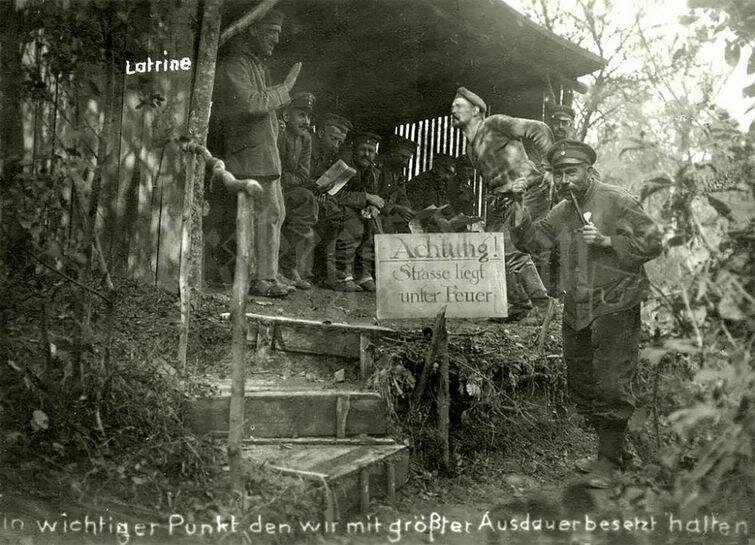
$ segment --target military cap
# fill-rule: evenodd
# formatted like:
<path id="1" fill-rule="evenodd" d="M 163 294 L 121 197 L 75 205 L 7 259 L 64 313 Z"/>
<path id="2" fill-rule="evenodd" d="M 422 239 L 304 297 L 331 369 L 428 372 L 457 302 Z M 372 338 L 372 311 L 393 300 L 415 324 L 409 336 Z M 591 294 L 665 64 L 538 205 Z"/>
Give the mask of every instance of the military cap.
<path id="1" fill-rule="evenodd" d="M 479 107 L 482 113 L 486 112 L 487 108 L 486 104 L 481 97 L 465 88 L 466 87 L 461 87 L 457 89 L 456 97 L 460 97 L 464 98 L 468 101 L 475 106 Z"/>
<path id="2" fill-rule="evenodd" d="M 551 109 L 551 118 L 554 119 L 566 117 L 573 120 L 575 117 L 575 112 L 570 106 L 566 105 L 554 105 Z"/>
<path id="3" fill-rule="evenodd" d="M 397 134 L 391 134 L 386 140 L 384 147 L 384 151 L 388 152 L 393 150 L 404 149 L 410 151 L 412 154 L 416 151 L 417 145 L 415 142 L 410 139 Z"/>
<path id="4" fill-rule="evenodd" d="M 450 155 L 438 153 L 434 155 L 432 160 L 433 168 L 438 167 L 443 167 L 453 171 L 456 166 L 456 158 Z"/>
<path id="5" fill-rule="evenodd" d="M 594 164 L 597 158 L 596 153 L 592 147 L 580 141 L 568 139 L 563 139 L 552 144 L 546 153 L 546 157 L 551 166 L 555 167 L 562 164 L 569 164 L 586 163 L 590 165 Z"/>
<path id="6" fill-rule="evenodd" d="M 330 126 L 334 126 L 346 132 L 350 131 L 353 127 L 350 121 L 344 117 L 337 114 L 331 113 L 327 113 L 322 116 L 320 122 L 320 127 Z"/>
<path id="7" fill-rule="evenodd" d="M 271 25 L 282 26 L 284 18 L 284 14 L 280 10 L 274 9 L 269 9 L 258 21 L 257 25 Z"/>
<path id="8" fill-rule="evenodd" d="M 352 145 L 357 146 L 362 143 L 365 142 L 375 145 L 379 144 L 383 140 L 377 134 L 367 131 L 360 131 L 353 134 L 352 139 Z"/>
<path id="9" fill-rule="evenodd" d="M 309 111 L 311 112 L 313 108 L 315 100 L 315 96 L 311 93 L 307 92 L 298 92 L 293 95 L 289 104 L 288 108 L 294 108 Z"/>

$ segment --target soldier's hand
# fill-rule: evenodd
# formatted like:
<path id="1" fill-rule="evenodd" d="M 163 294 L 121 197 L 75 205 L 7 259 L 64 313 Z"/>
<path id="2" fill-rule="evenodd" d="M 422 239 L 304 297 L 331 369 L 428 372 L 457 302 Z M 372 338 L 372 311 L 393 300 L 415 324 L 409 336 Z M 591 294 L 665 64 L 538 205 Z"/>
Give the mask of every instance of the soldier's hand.
<path id="1" fill-rule="evenodd" d="M 296 62 L 292 67 L 284 80 L 284 84 L 290 92 L 293 88 L 296 82 L 303 64 L 300 62 Z"/>
<path id="2" fill-rule="evenodd" d="M 581 233 L 582 239 L 586 244 L 601 247 L 609 247 L 611 244 L 610 238 L 602 234 L 594 224 L 590 223 L 581 228 Z"/>
<path id="3" fill-rule="evenodd" d="M 385 201 L 380 196 L 368 193 L 366 195 L 366 199 L 368 203 L 378 208 L 378 209 L 382 209 L 385 205 Z"/>
<path id="4" fill-rule="evenodd" d="M 521 194 L 525 192 L 527 187 L 527 182 L 525 178 L 519 178 L 512 183 L 511 189 L 514 194 Z"/>
<path id="5" fill-rule="evenodd" d="M 244 184 L 243 190 L 247 195 L 252 196 L 262 192 L 262 188 L 260 184 L 255 180 L 251 179 L 243 180 Z"/>

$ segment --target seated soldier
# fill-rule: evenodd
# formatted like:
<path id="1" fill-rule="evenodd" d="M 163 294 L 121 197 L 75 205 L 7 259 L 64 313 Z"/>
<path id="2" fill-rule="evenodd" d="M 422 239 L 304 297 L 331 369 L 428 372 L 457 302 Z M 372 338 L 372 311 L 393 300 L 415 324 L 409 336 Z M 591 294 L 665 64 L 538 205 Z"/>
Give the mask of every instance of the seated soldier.
<path id="1" fill-rule="evenodd" d="M 476 206 L 474 190 L 474 168 L 468 156 L 464 154 L 456 158 L 455 169 L 455 175 L 450 183 L 448 193 L 449 201 L 454 210 L 454 214 L 464 214 L 468 216 L 473 216 L 476 211 Z"/>
<path id="2" fill-rule="evenodd" d="M 379 217 L 381 209 L 385 206 L 385 201 L 377 194 L 378 180 L 380 173 L 374 163 L 380 137 L 371 132 L 359 132 L 352 139 L 352 148 L 353 166 L 357 172 L 353 178 L 336 194 L 336 198 L 343 212 L 343 219 L 340 232 L 336 241 L 336 281 L 332 288 L 337 291 L 355 292 L 367 290 L 374 291 L 375 287 L 374 280 L 369 272 L 372 261 L 372 225 Z M 360 282 L 355 282 L 355 265 L 361 265 Z"/>
<path id="3" fill-rule="evenodd" d="M 311 289 L 311 284 L 301 276 L 303 271 L 306 278 L 306 262 L 311 260 L 315 242 L 313 227 L 317 221 L 318 207 L 310 177 L 310 168 L 312 144 L 309 130 L 311 113 L 315 97 L 309 93 L 297 93 L 292 98 L 291 102 L 284 110 L 285 131 L 280 133 L 278 143 L 282 169 L 281 179 L 286 213 L 281 232 L 281 245 L 279 263 L 281 282 L 302 289 Z"/>
<path id="4" fill-rule="evenodd" d="M 450 183 L 453 179 L 455 174 L 455 158 L 449 155 L 441 154 L 435 154 L 432 160 L 432 165 L 431 169 L 420 174 L 407 183 L 407 194 L 411 207 L 416 211 L 432 206 L 440 207 L 450 203 L 448 191 Z"/>
<path id="5" fill-rule="evenodd" d="M 383 233 L 409 232 L 408 223 L 414 215 L 406 191 L 406 180 L 404 172 L 416 150 L 417 144 L 411 140 L 396 134 L 391 134 L 382 147 L 378 159 L 380 171 L 380 178 L 377 192 L 385 201 L 385 206 L 381 211 L 381 225 Z"/>
<path id="6" fill-rule="evenodd" d="M 343 213 L 336 197 L 328 194 L 329 187 L 321 187 L 318 192 L 319 216 L 315 226 L 316 244 L 314 254 L 314 275 L 316 280 L 331 288 L 337 283 L 335 257 L 336 239 L 340 231 L 343 217 Z M 312 148 L 312 181 L 316 182 L 333 164 L 339 160 L 339 151 L 349 132 L 352 128 L 352 124 L 345 118 L 337 114 L 329 113 L 323 116 L 318 123 Z"/>

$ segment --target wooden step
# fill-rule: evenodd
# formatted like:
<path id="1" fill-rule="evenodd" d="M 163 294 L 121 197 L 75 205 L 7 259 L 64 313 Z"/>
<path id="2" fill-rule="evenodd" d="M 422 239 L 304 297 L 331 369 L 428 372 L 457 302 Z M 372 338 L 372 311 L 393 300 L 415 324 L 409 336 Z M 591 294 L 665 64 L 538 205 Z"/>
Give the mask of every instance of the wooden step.
<path id="1" fill-rule="evenodd" d="M 245 419 L 246 423 L 245 438 L 277 438 L 322 437 L 343 438 L 363 435 L 372 436 L 385 436 L 387 432 L 387 405 L 378 393 L 354 390 L 316 389 L 276 389 L 272 387 L 265 389 L 247 389 L 245 393 Z M 198 398 L 191 400 L 187 423 L 196 434 L 227 434 L 229 423 L 230 389 L 226 388 L 214 396 Z"/>
<path id="2" fill-rule="evenodd" d="M 392 502 L 395 498 L 395 491 L 407 483 L 409 451 L 404 445 L 393 443 L 387 444 L 355 445 L 351 444 L 321 445 L 301 444 L 244 446 L 244 456 L 248 463 L 258 467 L 262 464 L 279 472 L 309 480 L 323 487 L 326 499 L 322 509 L 325 520 L 334 521 L 359 508 L 364 515 L 368 512 L 371 499 L 383 497 Z"/>
<path id="3" fill-rule="evenodd" d="M 300 359 L 302 355 L 307 355 L 311 358 L 327 358 L 359 362 L 360 375 L 364 380 L 371 374 L 373 366 L 372 350 L 370 348 L 379 338 L 397 336 L 397 331 L 380 326 L 339 323 L 301 319 L 278 316 L 270 316 L 246 313 L 248 324 L 247 339 L 254 348 L 259 359 L 279 365 L 288 359 Z M 230 315 L 225 312 L 221 317 L 227 320 Z"/>

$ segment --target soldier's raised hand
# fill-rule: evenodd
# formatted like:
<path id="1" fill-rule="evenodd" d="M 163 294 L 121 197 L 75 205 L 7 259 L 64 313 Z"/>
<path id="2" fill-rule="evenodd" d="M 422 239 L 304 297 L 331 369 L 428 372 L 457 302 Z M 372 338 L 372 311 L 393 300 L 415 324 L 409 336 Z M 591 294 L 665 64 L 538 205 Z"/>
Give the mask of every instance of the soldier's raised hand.
<path id="1" fill-rule="evenodd" d="M 611 245 L 611 238 L 603 235 L 593 223 L 589 223 L 581 228 L 581 233 L 582 239 L 586 244 L 601 247 L 607 247 Z"/>
<path id="2" fill-rule="evenodd" d="M 284 84 L 290 92 L 293 88 L 296 82 L 303 64 L 300 62 L 296 62 L 291 68 L 284 81 Z"/>

